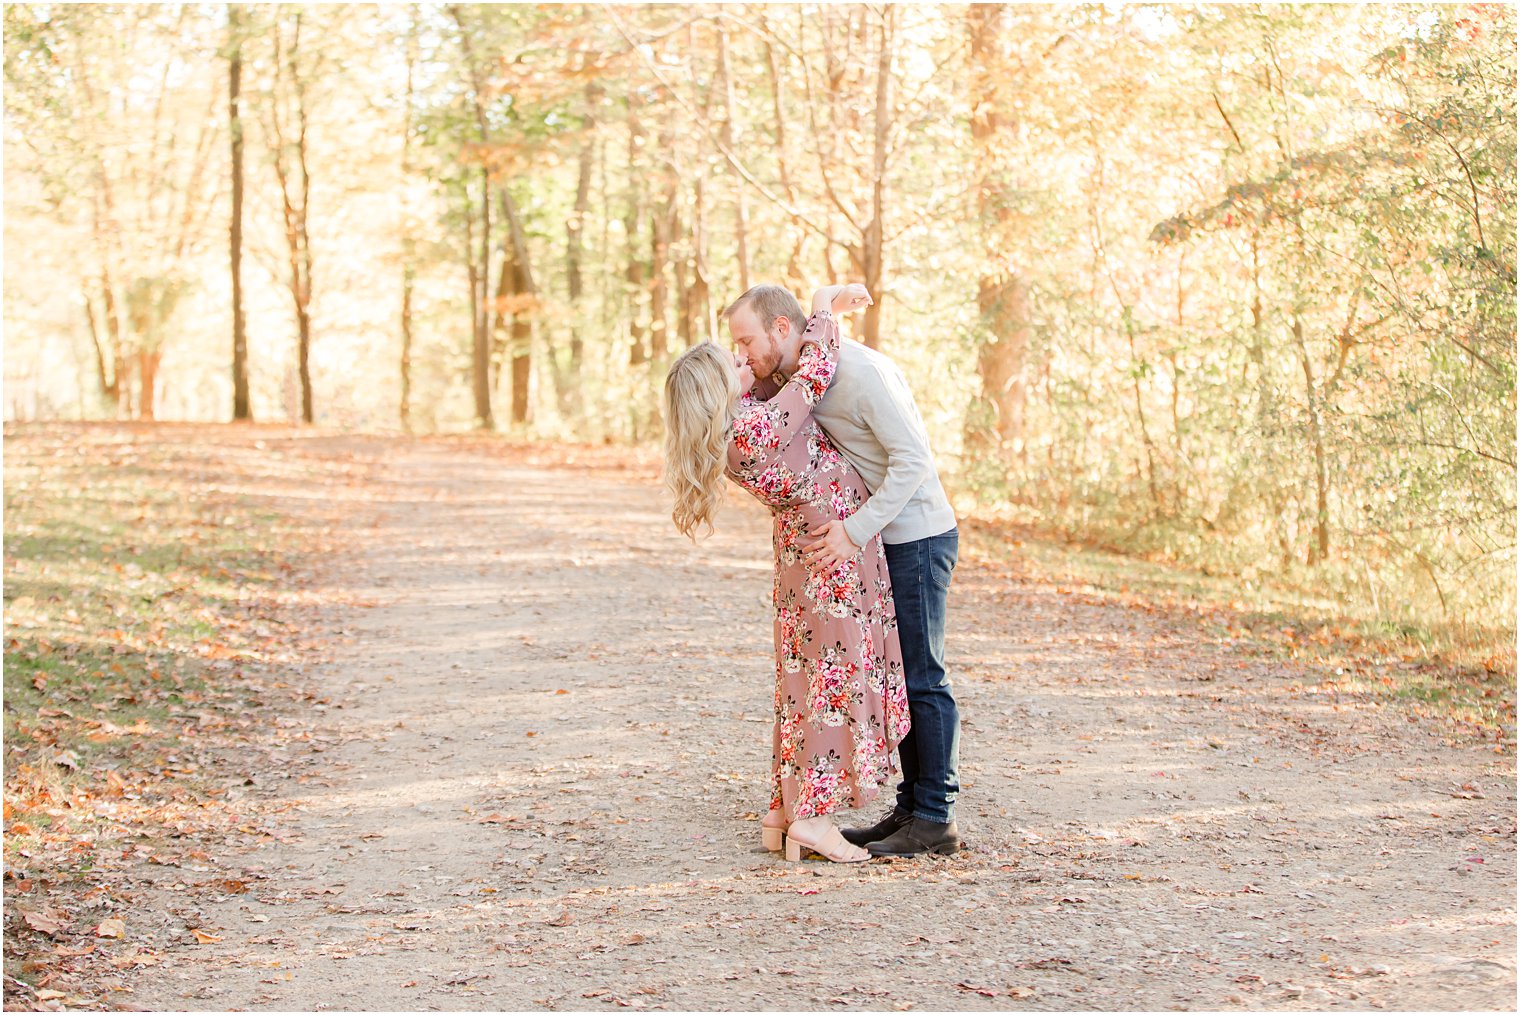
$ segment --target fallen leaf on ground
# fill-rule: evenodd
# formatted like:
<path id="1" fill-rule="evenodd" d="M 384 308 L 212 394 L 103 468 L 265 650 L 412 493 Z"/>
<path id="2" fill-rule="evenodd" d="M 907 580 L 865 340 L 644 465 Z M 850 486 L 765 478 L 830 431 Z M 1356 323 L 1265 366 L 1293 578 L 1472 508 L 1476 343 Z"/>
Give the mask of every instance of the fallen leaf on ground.
<path id="1" fill-rule="evenodd" d="M 34 910 L 28 909 L 18 910 L 26 924 L 34 930 L 51 935 L 56 934 L 63 926 L 67 919 L 63 914 L 51 909 Z"/>

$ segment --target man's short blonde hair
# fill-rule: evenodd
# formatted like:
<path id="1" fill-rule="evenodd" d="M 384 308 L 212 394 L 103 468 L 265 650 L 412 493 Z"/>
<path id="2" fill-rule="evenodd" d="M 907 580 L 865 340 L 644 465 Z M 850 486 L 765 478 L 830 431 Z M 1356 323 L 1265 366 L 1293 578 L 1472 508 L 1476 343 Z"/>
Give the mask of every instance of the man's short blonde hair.
<path id="1" fill-rule="evenodd" d="M 721 317 L 726 320 L 741 307 L 748 306 L 758 319 L 763 329 L 769 331 L 778 317 L 787 317 L 792 324 L 792 336 L 799 335 L 806 329 L 807 319 L 799 302 L 791 292 L 784 287 L 772 284 L 754 285 L 736 299 L 722 312 Z"/>

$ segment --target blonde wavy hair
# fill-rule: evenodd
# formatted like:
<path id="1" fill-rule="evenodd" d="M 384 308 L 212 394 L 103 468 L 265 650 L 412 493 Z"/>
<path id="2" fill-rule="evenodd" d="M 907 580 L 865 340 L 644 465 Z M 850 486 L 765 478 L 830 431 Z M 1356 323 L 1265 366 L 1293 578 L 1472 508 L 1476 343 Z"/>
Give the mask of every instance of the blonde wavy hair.
<path id="1" fill-rule="evenodd" d="M 712 341 L 704 341 L 691 347 L 673 362 L 667 374 L 664 391 L 665 443 L 665 485 L 676 498 L 672 517 L 677 529 L 695 541 L 697 528 L 705 525 L 708 533 L 713 531 L 712 519 L 723 498 L 729 424 L 740 393 L 738 375 L 728 354 Z"/>

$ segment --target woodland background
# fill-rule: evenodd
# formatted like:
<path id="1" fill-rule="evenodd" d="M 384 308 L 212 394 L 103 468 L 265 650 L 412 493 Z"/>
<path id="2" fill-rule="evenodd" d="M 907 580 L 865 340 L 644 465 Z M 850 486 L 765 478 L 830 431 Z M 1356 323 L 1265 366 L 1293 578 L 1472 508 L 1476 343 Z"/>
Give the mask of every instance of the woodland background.
<path id="1" fill-rule="evenodd" d="M 1515 9 L 1498 5 L 9 5 L 5 6 L 5 418 L 297 422 L 374 431 L 493 431 L 521 438 L 650 444 L 659 436 L 658 391 L 670 358 L 704 337 L 726 342 L 715 315 L 748 284 L 773 279 L 804 295 L 829 280 L 863 280 L 879 298 L 854 331 L 905 367 L 961 512 L 1238 578 L 1243 597 L 1270 584 L 1385 629 L 1482 647 L 1512 675 L 1515 602 Z"/>

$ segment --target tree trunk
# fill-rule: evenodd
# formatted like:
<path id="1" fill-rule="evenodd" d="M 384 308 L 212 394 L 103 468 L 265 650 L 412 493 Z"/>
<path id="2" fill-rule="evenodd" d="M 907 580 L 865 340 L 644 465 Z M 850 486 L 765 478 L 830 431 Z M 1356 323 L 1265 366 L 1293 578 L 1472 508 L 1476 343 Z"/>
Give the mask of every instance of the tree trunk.
<path id="1" fill-rule="evenodd" d="M 764 45 L 768 75 L 772 90 L 775 148 L 781 185 L 788 204 L 793 207 L 797 206 L 796 195 L 789 169 L 789 154 L 786 138 L 783 86 L 773 46 L 767 40 Z M 785 273 L 786 285 L 794 291 L 801 291 L 806 284 L 801 267 L 801 255 L 807 232 L 803 229 L 794 229 L 792 247 L 788 257 Z M 762 13 L 761 18 L 763 28 L 767 24 Z"/>
<path id="2" fill-rule="evenodd" d="M 309 424 L 314 422 L 310 360 L 311 333 L 310 316 L 304 304 L 298 314 L 299 342 L 298 367 L 302 401 L 302 422 Z"/>
<path id="3" fill-rule="evenodd" d="M 231 191 L 230 262 L 233 327 L 232 355 L 233 395 L 233 421 L 251 421 L 245 313 L 244 309 L 241 272 L 244 174 L 244 149 L 243 124 L 240 113 L 240 101 L 243 29 L 239 5 L 228 4 L 229 43 L 229 120 L 231 147 Z"/>
<path id="4" fill-rule="evenodd" d="M 699 177 L 693 184 L 693 217 L 691 235 L 691 282 L 686 291 L 687 306 L 684 338 L 688 345 L 693 344 L 701 337 L 716 336 L 717 324 L 713 311 L 706 256 L 705 201 L 704 181 Z"/>
<path id="5" fill-rule="evenodd" d="M 665 168 L 665 186 L 660 200 L 651 210 L 650 218 L 651 232 L 649 289 L 651 314 L 650 333 L 650 359 L 657 366 L 669 358 L 669 325 L 667 308 L 669 248 L 671 237 L 671 222 L 677 195 L 676 168 L 668 164 Z M 659 136 L 660 151 L 664 153 L 671 153 L 675 145 L 674 124 L 674 103 L 664 127 Z"/>
<path id="6" fill-rule="evenodd" d="M 692 303 L 688 274 L 694 262 L 693 237 L 682 232 L 689 228 L 683 223 L 678 210 L 671 219 L 671 235 L 685 238 L 678 246 L 673 265 L 676 301 L 676 324 L 677 350 L 683 350 L 692 344 L 695 331 L 695 310 Z M 694 182 L 693 191 L 698 185 Z"/>
<path id="7" fill-rule="evenodd" d="M 1266 360 L 1266 329 L 1262 283 L 1259 229 L 1253 226 L 1251 237 L 1252 263 L 1252 342 L 1249 355 L 1257 371 L 1257 423 L 1260 445 L 1265 452 L 1258 460 L 1262 466 L 1268 504 L 1273 516 L 1273 525 L 1282 564 L 1286 567 L 1292 563 L 1293 553 L 1287 528 L 1286 509 L 1281 482 L 1276 473 L 1267 468 L 1277 436 L 1278 425 L 1276 403 Z"/>
<path id="8" fill-rule="evenodd" d="M 983 260 L 991 269 L 979 279 L 978 298 L 982 332 L 978 348 L 979 400 L 967 417 L 967 447 L 984 453 L 994 446 L 1001 451 L 1022 440 L 1026 394 L 1024 370 L 1029 341 L 1028 286 L 1013 263 L 1013 244 L 1017 242 L 1015 215 L 1007 172 L 1008 130 L 1013 124 L 1013 113 L 999 89 L 1009 69 L 1004 53 L 1007 6 L 1002 4 L 973 4 L 969 9 L 970 50 L 974 72 L 976 111 L 971 119 Z"/>
<path id="9" fill-rule="evenodd" d="M 1186 448 L 1181 430 L 1179 406 L 1182 381 L 1182 369 L 1178 362 L 1175 351 L 1169 351 L 1167 355 L 1172 370 L 1173 378 L 1171 397 L 1171 413 L 1173 428 L 1174 446 L 1180 461 L 1186 457 Z M 1176 301 L 1177 331 L 1180 340 L 1185 331 L 1184 308 L 1185 304 L 1184 273 L 1185 250 L 1178 258 Z"/>
<path id="10" fill-rule="evenodd" d="M 1318 391 L 1311 362 L 1303 335 L 1303 322 L 1299 310 L 1295 307 L 1292 318 L 1292 330 L 1299 353 L 1304 377 L 1315 471 L 1316 506 L 1315 543 L 1308 554 L 1307 563 L 1311 566 L 1322 562 L 1329 557 L 1329 508 L 1328 501 L 1329 477 Z"/>
<path id="11" fill-rule="evenodd" d="M 510 351 L 509 346 L 507 317 L 508 309 L 512 304 L 513 287 L 511 255 L 510 250 L 504 250 L 498 271 L 494 295 L 490 300 L 489 323 L 488 327 L 490 355 L 489 382 L 493 400 L 499 395 L 503 369 Z"/>
<path id="12" fill-rule="evenodd" d="M 1329 555 L 1329 472 L 1323 432 L 1320 391 L 1315 379 L 1313 365 L 1304 335 L 1302 278 L 1306 244 L 1300 214 L 1295 208 L 1294 223 L 1299 261 L 1294 267 L 1293 302 L 1291 320 L 1292 333 L 1304 376 L 1306 404 L 1310 424 L 1309 428 L 1314 460 L 1316 501 L 1315 542 L 1307 554 L 1307 562 L 1311 567 L 1326 560 Z"/>
<path id="13" fill-rule="evenodd" d="M 658 364 L 668 357 L 667 269 L 671 227 L 670 220 L 675 198 L 675 189 L 673 183 L 667 190 L 662 201 L 652 211 L 650 220 L 651 228 L 651 252 L 649 289 L 650 299 L 650 360 Z"/>
<path id="14" fill-rule="evenodd" d="M 891 26 L 896 14 L 893 5 L 884 5 L 879 15 L 878 46 L 872 175 L 872 216 L 861 237 L 863 282 L 874 298 L 865 311 L 861 340 L 870 348 L 878 348 L 880 341 L 880 318 L 884 297 L 881 286 L 884 262 L 883 239 L 888 142 L 891 124 L 890 89 L 892 77 L 892 45 Z"/>
<path id="15" fill-rule="evenodd" d="M 978 305 L 985 333 L 978 350 L 978 371 L 980 376 L 981 398 L 991 416 L 990 430 L 983 430 L 983 441 L 994 434 L 997 446 L 1003 449 L 1014 447 L 1023 437 L 1026 390 L 1024 370 L 1028 341 L 1028 286 L 1023 279 L 1016 276 L 1000 279 L 995 276 L 984 276 L 979 284 Z"/>
<path id="16" fill-rule="evenodd" d="M 737 151 L 733 126 L 735 104 L 733 82 L 728 57 L 728 36 L 726 27 L 720 22 L 717 27 L 717 68 L 723 84 L 724 117 L 721 128 L 721 138 L 728 151 Z M 735 208 L 736 212 L 735 223 L 736 256 L 739 273 L 739 289 L 742 293 L 750 287 L 749 258 L 747 239 L 748 223 L 747 188 L 742 181 L 736 181 Z"/>
<path id="17" fill-rule="evenodd" d="M 301 207 L 297 222 L 299 238 L 300 282 L 298 292 L 300 345 L 299 358 L 303 423 L 314 423 L 313 398 L 310 365 L 311 328 L 310 305 L 313 290 L 312 276 L 313 260 L 310 242 L 309 219 L 310 178 L 308 160 L 308 105 L 306 101 L 305 85 L 297 62 L 301 17 L 298 12 L 290 57 L 291 78 L 296 90 L 298 125 L 296 153 L 300 170 Z"/>
<path id="18" fill-rule="evenodd" d="M 410 228 L 409 205 L 403 196 L 402 215 L 402 296 L 400 316 L 400 330 L 401 344 L 399 370 L 400 389 L 398 411 L 400 424 L 404 431 L 411 433 L 411 356 L 413 341 L 412 303 L 415 280 L 415 245 Z M 406 84 L 403 119 L 403 146 L 401 162 L 403 179 L 410 179 L 413 169 L 411 161 L 414 95 L 414 70 L 417 58 L 417 10 L 413 6 L 405 44 Z"/>
<path id="19" fill-rule="evenodd" d="M 581 325 L 583 290 L 582 265 L 584 257 L 583 233 L 588 212 L 593 167 L 595 126 L 595 106 L 602 94 L 600 86 L 589 85 L 586 91 L 587 113 L 583 127 L 587 135 L 578 152 L 578 174 L 575 205 L 566 226 L 566 266 L 567 288 L 570 306 L 569 362 L 560 405 L 562 413 L 579 415 L 583 409 L 582 374 L 584 355 L 584 342 Z"/>
<path id="20" fill-rule="evenodd" d="M 1134 316 L 1133 307 L 1123 303 L 1121 310 L 1124 327 L 1133 365 L 1131 372 L 1132 380 L 1132 392 L 1146 460 L 1146 479 L 1153 506 L 1158 513 L 1163 510 L 1156 474 L 1155 449 L 1144 408 L 1141 384 L 1142 371 L 1135 338 Z"/>
<path id="21" fill-rule="evenodd" d="M 629 364 L 636 367 L 646 362 L 648 358 L 641 312 L 641 298 L 645 290 L 645 265 L 640 237 L 644 211 L 644 194 L 641 180 L 645 169 L 641 166 L 640 149 L 645 137 L 639 117 L 640 100 L 631 94 L 628 99 L 628 167 L 629 195 L 625 221 L 625 237 L 627 248 L 625 276 L 628 307 L 630 342 Z"/>
<path id="22" fill-rule="evenodd" d="M 471 323 L 471 381 L 475 410 L 474 425 L 476 429 L 493 430 L 495 425 L 491 413 L 490 370 L 490 352 L 483 320 L 486 312 L 480 263 L 474 253 L 474 225 L 476 218 L 476 206 L 466 186 L 465 193 L 466 208 L 464 219 L 467 275 L 469 283 Z"/>
<path id="23" fill-rule="evenodd" d="M 309 362 L 312 335 L 309 309 L 312 292 L 313 260 L 308 230 L 310 186 L 308 159 L 308 113 L 304 83 L 299 64 L 299 51 L 302 14 L 298 11 L 294 16 L 288 56 L 283 56 L 283 27 L 276 22 L 273 35 L 276 91 L 270 110 L 273 167 L 279 183 L 284 220 L 289 274 L 288 286 L 292 297 L 298 325 L 298 373 L 301 390 L 301 418 L 306 424 L 314 421 L 312 390 Z M 282 84 L 288 87 L 294 99 L 295 135 L 292 145 L 295 156 L 295 166 L 288 162 L 286 127 L 281 118 Z"/>
<path id="24" fill-rule="evenodd" d="M 119 357 L 119 348 L 111 343 L 113 351 L 118 357 L 113 363 L 114 370 L 108 375 L 107 367 L 106 342 L 102 342 L 100 324 L 97 318 L 92 294 L 86 289 L 83 293 L 83 297 L 92 344 L 95 356 L 97 378 L 101 394 L 115 406 L 119 407 L 120 378 L 122 373 L 122 367 Z"/>
<path id="25" fill-rule="evenodd" d="M 137 357 L 139 388 L 138 408 L 137 416 L 140 421 L 154 421 L 156 409 L 155 389 L 157 370 L 163 353 L 157 348 L 143 347 L 138 352 Z"/>
<path id="26" fill-rule="evenodd" d="M 398 411 L 401 427 L 408 433 L 412 432 L 411 413 L 411 354 L 413 342 L 412 323 L 412 304 L 414 284 L 414 268 L 408 263 L 403 266 L 402 298 L 400 324 L 401 342 L 399 369 L 400 393 Z"/>
<path id="27" fill-rule="evenodd" d="M 491 186 L 489 165 L 482 165 L 480 172 L 480 215 L 481 231 L 478 260 L 472 257 L 469 270 L 471 286 L 472 324 L 472 389 L 475 406 L 475 428 L 483 430 L 495 430 L 491 400 L 491 348 L 489 292 L 491 272 L 491 220 L 490 216 Z M 469 30 L 464 21 L 460 5 L 452 4 L 448 9 L 458 28 L 473 110 L 482 147 L 489 141 L 489 131 L 484 111 L 483 86 L 474 59 Z"/>
<path id="28" fill-rule="evenodd" d="M 511 403 L 511 420 L 514 425 L 523 426 L 529 421 L 529 402 L 532 359 L 532 325 L 528 310 L 521 310 L 513 315 L 511 367 L 512 380 Z M 514 285 L 523 286 L 519 266 L 514 262 Z"/>
<path id="29" fill-rule="evenodd" d="M 92 235 L 100 262 L 99 284 L 108 356 L 111 362 L 109 384 L 103 368 L 100 373 L 101 390 L 113 409 L 113 418 L 123 418 L 123 400 L 128 392 L 123 381 L 128 372 L 110 266 L 111 260 L 109 230 L 102 221 L 101 211 L 108 188 L 101 186 L 92 207 Z M 94 304 L 86 292 L 87 308 Z"/>
<path id="30" fill-rule="evenodd" d="M 477 311 L 475 315 L 472 362 L 476 428 L 493 431 L 495 427 L 491 401 L 491 348 L 489 294 L 490 243 L 491 224 L 490 217 L 490 183 L 488 170 L 482 169 L 480 176 L 481 197 L 480 208 L 481 236 L 479 257 L 474 266 Z"/>
<path id="31" fill-rule="evenodd" d="M 498 189 L 501 217 L 507 221 L 510 250 L 510 278 L 513 301 L 510 353 L 512 384 L 511 422 L 515 425 L 525 425 L 529 417 L 529 400 L 532 363 L 532 322 L 536 315 L 537 289 L 533 274 L 526 232 L 516 205 L 508 189 L 503 186 Z"/>
<path id="32" fill-rule="evenodd" d="M 116 401 L 117 418 L 122 418 L 123 412 L 122 399 L 130 399 L 128 386 L 124 379 L 128 372 L 127 356 L 121 331 L 120 315 L 117 310 L 111 279 L 103 274 L 102 281 L 102 294 L 106 328 L 112 351 L 113 366 L 111 386 L 106 393 Z"/>

